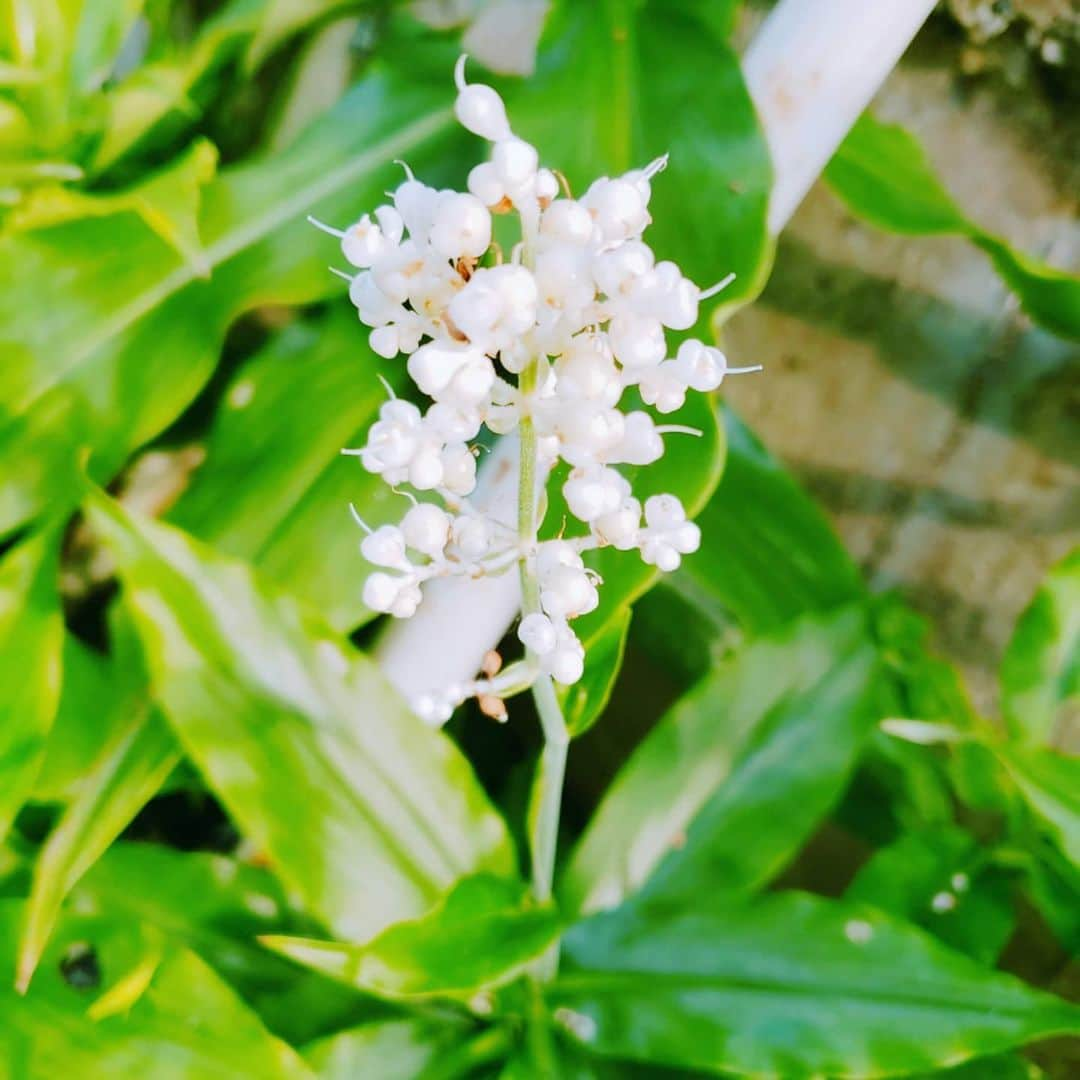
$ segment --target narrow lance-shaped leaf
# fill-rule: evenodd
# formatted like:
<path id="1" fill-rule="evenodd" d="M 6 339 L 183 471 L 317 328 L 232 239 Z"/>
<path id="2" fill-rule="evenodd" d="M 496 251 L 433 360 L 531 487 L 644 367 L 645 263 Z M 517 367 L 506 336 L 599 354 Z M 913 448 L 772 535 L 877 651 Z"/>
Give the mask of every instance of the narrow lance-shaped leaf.
<path id="1" fill-rule="evenodd" d="M 26 922 L 21 939 L 17 972 L 18 988 L 26 990 L 66 895 L 160 788 L 181 757 L 175 738 L 159 714 L 146 703 L 132 715 L 127 725 L 88 767 L 79 789 L 50 834 L 36 862 L 31 893 L 27 903 Z"/>
<path id="2" fill-rule="evenodd" d="M 656 876 L 645 888 L 648 896 L 667 906 L 704 893 L 731 899 L 764 884 L 796 852 L 842 792 L 856 756 L 877 715 L 874 705 L 876 659 L 860 612 L 847 610 L 827 620 L 803 620 L 782 634 L 756 640 L 718 668 L 678 702 L 636 750 L 607 793 L 573 855 L 558 893 L 568 908 L 585 911 L 612 906 Z"/>
<path id="3" fill-rule="evenodd" d="M 5 835 L 21 805 L 29 795 L 43 760 L 48 733 L 59 701 L 64 628 L 57 590 L 58 529 L 50 528 L 9 551 L 0 562 L 0 840 Z"/>
<path id="4" fill-rule="evenodd" d="M 825 170 L 825 178 L 834 191 L 853 212 L 880 227 L 904 234 L 962 234 L 987 253 L 1000 276 L 1018 297 L 1025 310 L 1048 329 L 1067 338 L 1080 339 L 1080 277 L 1042 264 L 1015 250 L 998 237 L 980 228 L 963 214 L 939 180 L 918 141 L 902 127 L 882 123 L 865 113 L 856 123 Z"/>
<path id="5" fill-rule="evenodd" d="M 155 693 L 186 751 L 242 828 L 269 857 L 277 873 L 338 933 L 361 941 L 395 921 L 425 913 L 459 877 L 485 870 L 507 872 L 514 863 L 506 831 L 453 743 L 416 720 L 366 657 L 352 653 L 297 601 L 261 584 L 247 567 L 217 555 L 173 528 L 132 516 L 96 494 L 88 500 L 89 517 L 114 554 L 141 635 Z"/>
<path id="6" fill-rule="evenodd" d="M 1005 719 L 1014 735 L 1027 742 L 1044 743 L 1052 737 L 1063 706 L 1080 692 L 1080 552 L 1079 548 L 1052 569 L 1018 623 L 1003 659 L 1001 670 L 1002 707 Z"/>
<path id="7" fill-rule="evenodd" d="M 905 1074 L 958 1064 L 974 1056 L 995 1053 L 1049 1035 L 1080 1032 L 1080 1009 L 950 951 L 930 937 L 871 908 L 789 893 L 757 899 L 751 906 L 733 910 L 699 903 L 680 913 L 656 920 L 630 905 L 579 924 L 564 939 L 565 970 L 548 994 L 552 1005 L 569 1011 L 570 1029 L 595 1053 L 670 1066 L 763 1075 L 857 1077 Z"/>
<path id="8" fill-rule="evenodd" d="M 291 959 L 354 986 L 393 998 L 469 994 L 509 982 L 553 943 L 561 929 L 558 914 L 550 907 L 540 907 L 530 902 L 525 883 L 481 876 L 463 880 L 436 910 L 418 920 L 395 924 L 369 943 L 360 945 L 283 936 L 263 936 L 262 943 Z"/>

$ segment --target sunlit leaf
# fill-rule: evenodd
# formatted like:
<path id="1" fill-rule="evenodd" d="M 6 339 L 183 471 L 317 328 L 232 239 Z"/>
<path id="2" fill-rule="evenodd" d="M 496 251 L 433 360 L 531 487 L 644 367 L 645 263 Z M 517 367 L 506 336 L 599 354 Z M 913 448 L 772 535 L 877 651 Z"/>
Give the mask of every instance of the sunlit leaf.
<path id="1" fill-rule="evenodd" d="M 133 449 L 171 423 L 203 385 L 214 367 L 225 330 L 235 317 L 258 303 L 302 303 L 342 291 L 326 266 L 334 258 L 326 238 L 303 220 L 308 212 L 342 223 L 378 201 L 397 168 L 391 159 L 405 156 L 422 167 L 433 139 L 449 129 L 448 88 L 438 95 L 374 72 L 288 149 L 256 163 L 227 170 L 203 188 L 198 231 L 203 243 L 201 268 L 188 264 L 135 215 L 87 219 L 0 239 L 0 335 L 6 360 L 0 376 L 0 472 L 8 479 L 0 491 L 0 534 L 78 492 L 71 478 L 80 445 L 93 449 L 89 468 L 94 477 L 109 478 Z M 55 294 L 59 301 L 47 319 L 40 316 L 40 297 Z M 209 282 L 198 277 L 204 268 L 212 273 Z"/>
<path id="2" fill-rule="evenodd" d="M 551 907 L 538 907 L 529 900 L 525 884 L 484 876 L 462 880 L 439 907 L 419 920 L 393 925 L 372 941 L 361 945 L 271 935 L 261 939 L 265 945 L 301 964 L 362 989 L 396 998 L 466 994 L 500 985 L 516 977 L 555 940 L 561 927 L 557 913 Z"/>
<path id="3" fill-rule="evenodd" d="M 155 693 L 186 751 L 237 821 L 271 861 L 276 871 L 336 933 L 359 941 L 393 922 L 425 913 L 458 878 L 481 870 L 508 871 L 513 860 L 504 824 L 489 805 L 466 762 L 447 737 L 417 720 L 367 659 L 336 639 L 320 620 L 292 598 L 260 584 L 247 567 L 212 552 L 175 529 L 130 515 L 102 496 L 93 496 L 88 505 L 92 522 L 114 554 L 142 639 Z"/>
<path id="4" fill-rule="evenodd" d="M 1080 693 L 1080 550 L 1076 550 L 1052 570 L 1019 620 L 1002 662 L 1001 677 L 1003 714 L 1013 734 L 1026 741 L 1043 744 L 1052 736 L 1063 705 Z"/>
<path id="5" fill-rule="evenodd" d="M 960 234 L 987 252 L 1000 276 L 1018 297 L 1027 314 L 1054 332 L 1069 338 L 1080 338 L 1080 277 L 1049 267 L 1009 247 L 1004 241 L 979 227 L 964 215 L 938 179 L 921 145 L 901 126 L 881 123 L 866 113 L 856 123 L 825 170 L 825 179 L 852 212 L 889 231 L 912 234 Z"/>
<path id="6" fill-rule="evenodd" d="M 96 758 L 85 764 L 85 774 L 76 793 L 49 836 L 35 864 L 33 884 L 27 906 L 26 923 L 20 943 L 17 976 L 20 989 L 29 983 L 65 896 L 152 797 L 181 758 L 176 740 L 162 719 L 144 699 L 143 707 L 134 711 L 127 724 Z"/>
<path id="7" fill-rule="evenodd" d="M 994 751 L 1014 781 L 1030 807 L 1045 829 L 1075 866 L 1080 866 L 1080 758 L 1048 750 L 1007 745 L 994 745 Z"/>
<path id="8" fill-rule="evenodd" d="M 213 176 L 217 159 L 216 149 L 206 140 L 198 140 L 172 163 L 129 188 L 103 193 L 86 193 L 74 188 L 57 185 L 37 187 L 15 207 L 8 220 L 12 230 L 25 231 L 53 227 L 87 217 L 108 217 L 127 212 L 138 214 L 148 227 L 173 248 L 199 273 L 205 272 L 198 229 L 198 217 L 202 188 Z"/>
<path id="9" fill-rule="evenodd" d="M 208 966 L 192 953 L 166 945 L 158 934 L 147 933 L 131 923 L 102 918 L 68 918 L 61 927 L 29 992 L 22 997 L 11 988 L 15 942 L 21 914 L 19 902 L 5 901 L 0 904 L 0 1004 L 6 1019 L 0 1027 L 0 1056 L 12 1077 L 152 1075 L 167 1080 L 205 1080 L 209 1077 L 255 1075 L 272 1080 L 301 1080 L 311 1075 L 294 1051 L 271 1035 Z"/>
<path id="10" fill-rule="evenodd" d="M 868 642 L 861 614 L 847 611 L 826 621 L 803 620 L 784 633 L 749 644 L 681 699 L 632 755 L 606 795 L 573 854 L 560 888 L 560 897 L 570 909 L 587 911 L 613 906 L 656 874 L 645 894 L 667 905 L 694 895 L 737 897 L 768 881 L 801 846 L 842 791 L 858 751 L 877 714 L 873 707 L 875 652 Z"/>
<path id="11" fill-rule="evenodd" d="M 991 972 L 912 927 L 891 920 L 874 909 L 789 892 L 757 899 L 748 907 L 732 910 L 701 903 L 665 918 L 651 918 L 631 905 L 596 917 L 570 930 L 564 940 L 565 970 L 548 994 L 552 1005 L 569 1011 L 570 1027 L 594 1053 L 676 1066 L 761 1075 L 859 1077 L 916 1072 L 960 1063 L 973 1056 L 995 1053 L 1049 1035 L 1080 1032 L 1080 1009 L 1004 975 Z"/>
<path id="12" fill-rule="evenodd" d="M 0 562 L 0 840 L 4 836 L 22 803 L 29 796 L 44 757 L 47 738 L 59 702 L 64 629 L 57 591 L 57 562 L 60 537 L 56 528 L 39 534 L 8 552 Z"/>

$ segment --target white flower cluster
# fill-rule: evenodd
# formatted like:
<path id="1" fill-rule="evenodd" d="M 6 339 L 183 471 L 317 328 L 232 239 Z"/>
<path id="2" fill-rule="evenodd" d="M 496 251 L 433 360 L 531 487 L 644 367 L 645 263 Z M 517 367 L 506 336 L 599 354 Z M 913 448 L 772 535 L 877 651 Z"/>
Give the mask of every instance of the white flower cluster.
<path id="1" fill-rule="evenodd" d="M 669 572 L 700 545 L 699 531 L 674 495 L 654 496 L 641 505 L 618 466 L 647 466 L 664 454 L 663 435 L 693 429 L 657 424 L 648 410 L 621 411 L 623 392 L 635 386 L 642 401 L 664 415 L 680 409 L 688 391 L 711 392 L 733 370 L 720 350 L 689 339 L 669 358 L 664 329 L 686 331 L 697 321 L 699 304 L 728 283 L 702 291 L 670 261 L 658 261 L 640 236 L 648 225 L 651 182 L 666 165 L 666 157 L 619 177 L 597 179 L 579 200 L 562 195 L 561 177 L 540 166 L 536 149 L 512 133 L 501 97 L 489 86 L 465 83 L 464 56 L 457 66 L 456 116 L 465 128 L 493 143 L 492 157 L 469 173 L 467 194 L 428 187 L 408 171 L 391 200 L 338 235 L 344 256 L 355 269 L 349 292 L 377 354 L 388 359 L 405 353 L 409 376 L 432 402 L 425 411 L 391 396 L 357 454 L 365 468 L 387 481 L 439 496 L 445 506 L 415 501 L 400 524 L 369 531 L 361 551 L 378 569 L 364 584 L 364 602 L 373 610 L 408 618 L 421 602 L 423 583 L 439 575 L 504 573 L 520 560 L 532 561 L 542 610 L 527 612 L 518 629 L 532 669 L 567 685 L 582 677 L 585 653 L 569 622 L 598 606 L 597 576 L 584 565 L 582 552 L 602 546 L 638 550 L 645 561 Z M 510 434 L 526 416 L 536 432 L 536 474 L 542 483 L 560 459 L 571 467 L 562 492 L 570 512 L 589 528 L 587 536 L 541 542 L 471 508 L 468 497 L 477 483 L 473 442 L 484 425 L 495 434 Z M 479 681 L 413 703 L 430 722 L 442 722 L 465 696 L 503 691 L 513 679 Z M 513 211 L 520 216 L 522 239 L 507 256 L 492 242 L 492 215 Z"/>

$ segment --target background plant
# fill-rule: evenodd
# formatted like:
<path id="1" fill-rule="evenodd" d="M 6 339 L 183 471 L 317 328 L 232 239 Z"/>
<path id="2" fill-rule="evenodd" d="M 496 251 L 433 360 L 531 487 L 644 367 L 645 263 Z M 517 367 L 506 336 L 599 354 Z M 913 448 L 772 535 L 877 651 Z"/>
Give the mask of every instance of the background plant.
<path id="1" fill-rule="evenodd" d="M 600 720 L 629 635 L 662 671 L 669 703 L 587 820 L 571 814 L 552 904 L 536 904 L 527 887 L 526 779 L 482 717 L 460 716 L 446 736 L 419 725 L 375 669 L 348 501 L 374 526 L 400 517 L 400 504 L 337 455 L 363 437 L 384 397 L 366 341 L 327 270 L 325 241 L 303 218 L 352 221 L 397 180 L 397 156 L 435 185 L 465 174 L 479 149 L 454 128 L 446 77 L 461 41 L 391 5 L 363 5 L 351 53 L 328 16 L 349 6 L 244 2 L 207 14 L 192 4 L 13 4 L 2 31 L 3 365 L 0 369 L 0 713 L 3 1056 L 10 1076 L 105 1075 L 137 1065 L 156 1075 L 650 1075 L 673 1069 L 781 1075 L 924 1074 L 978 1056 L 971 1075 L 1025 1075 L 1015 1047 L 1079 1028 L 1064 999 L 994 970 L 1022 903 L 1036 909 L 1064 950 L 1076 952 L 1080 817 L 1076 760 L 1049 748 L 1061 708 L 1078 689 L 1077 561 L 1060 564 L 1019 624 L 1002 669 L 1003 726 L 976 716 L 953 672 L 927 651 L 921 622 L 894 597 L 870 595 L 820 513 L 728 408 L 702 405 L 693 421 L 709 439 L 670 447 L 654 479 L 699 515 L 704 547 L 661 592 L 641 573 L 600 561 L 611 602 L 579 621 L 590 664 L 564 709 L 574 736 Z M 573 190 L 671 151 L 673 164 L 654 194 L 654 246 L 701 282 L 733 269 L 732 303 L 750 300 L 768 272 L 768 155 L 728 37 L 734 5 L 554 4 L 531 77 L 499 82 L 520 131 L 565 168 Z M 855 211 L 892 230 L 963 233 L 984 249 L 1032 316 L 1059 334 L 1080 337 L 1080 286 L 969 223 L 904 132 L 863 119 L 828 168 L 829 184 Z M 827 820 L 847 821 L 873 849 L 853 879 L 802 892 L 784 874 Z M 565 959 L 558 980 L 542 987 L 526 975 L 558 939 Z"/>

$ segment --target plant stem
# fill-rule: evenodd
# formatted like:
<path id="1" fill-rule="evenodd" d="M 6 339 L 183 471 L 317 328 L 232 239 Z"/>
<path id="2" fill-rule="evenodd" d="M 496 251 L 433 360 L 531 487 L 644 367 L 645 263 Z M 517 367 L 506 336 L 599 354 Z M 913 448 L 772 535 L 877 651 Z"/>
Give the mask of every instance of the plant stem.
<path id="1" fill-rule="evenodd" d="M 538 773 L 530 834 L 532 838 L 532 881 L 534 895 L 540 903 L 551 900 L 563 784 L 569 740 L 561 710 L 550 675 L 537 675 L 532 690 L 545 740 Z M 519 425 L 520 452 L 519 461 L 518 528 L 523 551 L 519 562 L 523 616 L 541 612 L 535 553 L 539 525 L 538 510 L 537 444 L 535 428 L 527 403 L 537 383 L 539 365 L 545 361 L 539 358 L 532 361 L 521 374 L 520 385 L 524 406 Z M 541 960 L 534 974 L 541 980 L 553 978 L 558 964 L 557 944 Z"/>

